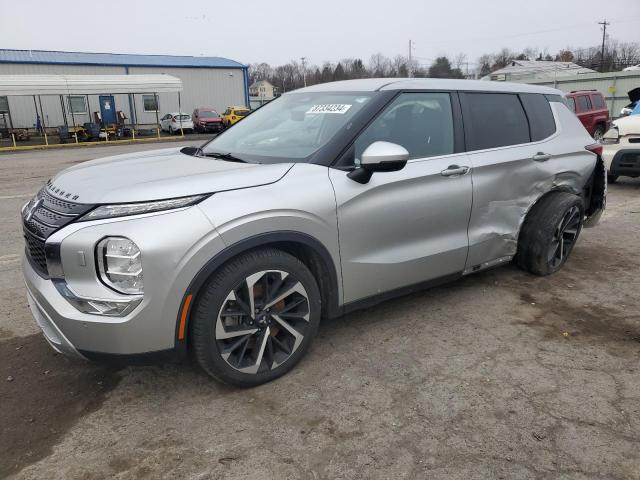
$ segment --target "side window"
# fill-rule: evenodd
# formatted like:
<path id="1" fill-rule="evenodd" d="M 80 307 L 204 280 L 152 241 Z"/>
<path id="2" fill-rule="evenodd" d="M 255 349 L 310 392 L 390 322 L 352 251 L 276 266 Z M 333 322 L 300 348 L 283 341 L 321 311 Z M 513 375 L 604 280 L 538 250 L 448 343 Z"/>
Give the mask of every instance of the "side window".
<path id="1" fill-rule="evenodd" d="M 591 96 L 594 108 L 601 109 L 606 107 L 604 100 L 604 98 L 599 94 L 595 94 Z"/>
<path id="2" fill-rule="evenodd" d="M 440 155 L 450 154 L 454 152 L 454 138 L 453 119 L 450 95 L 446 93 L 437 93 L 403 93 L 398 96 L 385 109 L 365 130 L 355 141 L 355 158 L 358 163 L 364 150 L 371 144 L 377 141 L 386 141 L 401 145 L 409 151 L 410 159 L 430 157 Z"/>
<path id="3" fill-rule="evenodd" d="M 576 107 L 575 98 L 571 97 L 567 97 L 566 100 L 566 104 L 569 109 L 574 113 L 576 112 Z"/>
<path id="4" fill-rule="evenodd" d="M 575 98 L 577 98 L 578 111 L 581 112 L 585 112 L 591 110 L 591 103 L 588 96 L 586 95 L 582 95 Z"/>
<path id="5" fill-rule="evenodd" d="M 530 142 L 529 127 L 525 112 L 517 94 L 503 93 L 465 93 L 463 97 L 465 106 L 464 114 L 465 130 L 467 134 L 467 150 L 479 150 L 526 143 Z"/>
<path id="6" fill-rule="evenodd" d="M 556 127 L 554 117 L 548 101 L 542 94 L 521 94 L 520 97 L 529 121 L 531 141 L 538 141 L 548 137 L 556 132 Z"/>

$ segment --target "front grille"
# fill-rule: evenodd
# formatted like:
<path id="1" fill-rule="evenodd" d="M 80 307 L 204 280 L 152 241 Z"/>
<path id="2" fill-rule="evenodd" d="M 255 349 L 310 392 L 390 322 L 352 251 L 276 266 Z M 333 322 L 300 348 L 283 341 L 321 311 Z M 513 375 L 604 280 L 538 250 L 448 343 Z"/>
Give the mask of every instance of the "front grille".
<path id="1" fill-rule="evenodd" d="M 48 237 L 61 228 L 72 222 L 79 216 L 91 209 L 94 205 L 73 202 L 53 196 L 46 188 L 52 188 L 50 181 L 27 205 L 23 212 L 23 228 L 25 240 L 25 251 L 35 269 L 43 276 L 48 276 L 48 272 L 46 260 L 45 243 Z"/>
<path id="2" fill-rule="evenodd" d="M 46 276 L 48 274 L 46 261 L 45 248 L 44 250 L 45 243 L 44 241 L 29 234 L 27 230 L 25 230 L 25 241 L 27 254 L 30 259 L 32 264 L 38 271 Z"/>

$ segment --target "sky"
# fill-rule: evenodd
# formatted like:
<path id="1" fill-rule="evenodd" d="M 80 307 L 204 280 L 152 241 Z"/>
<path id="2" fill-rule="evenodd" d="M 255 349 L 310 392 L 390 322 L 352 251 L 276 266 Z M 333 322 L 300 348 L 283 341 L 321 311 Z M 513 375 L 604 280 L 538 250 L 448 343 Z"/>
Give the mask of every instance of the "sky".
<path id="1" fill-rule="evenodd" d="M 389 57 L 408 54 L 410 39 L 413 43 L 413 55 L 420 64 L 429 65 L 436 56 L 465 53 L 471 66 L 482 53 L 496 51 L 504 47 L 517 50 L 527 47 L 546 49 L 553 53 L 564 47 L 584 47 L 598 45 L 602 39 L 601 27 L 597 22 L 607 19 L 609 36 L 620 41 L 640 41 L 640 0 L 456 0 L 444 1 L 408 0 L 274 0 L 270 2 L 251 0 L 191 0 L 187 1 L 143 0 L 88 2 L 61 0 L 0 0 L 0 48 L 125 53 L 220 56 L 246 63 L 265 62 L 276 65 L 306 57 L 311 65 L 346 58 L 362 58 L 366 63 L 372 54 L 380 52 Z"/>

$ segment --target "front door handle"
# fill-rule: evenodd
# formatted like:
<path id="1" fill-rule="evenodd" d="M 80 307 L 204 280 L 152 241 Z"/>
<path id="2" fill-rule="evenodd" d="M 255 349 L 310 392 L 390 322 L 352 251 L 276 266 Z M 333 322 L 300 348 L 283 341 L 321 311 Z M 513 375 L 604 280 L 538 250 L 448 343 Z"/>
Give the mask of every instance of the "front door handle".
<path id="1" fill-rule="evenodd" d="M 463 175 L 469 172 L 470 168 L 467 166 L 450 165 L 447 169 L 441 171 L 441 175 L 446 177 L 457 176 Z"/>
<path id="2" fill-rule="evenodd" d="M 538 153 L 532 156 L 532 160 L 536 161 L 541 162 L 549 160 L 552 156 L 551 154 L 540 152 L 538 152 Z"/>

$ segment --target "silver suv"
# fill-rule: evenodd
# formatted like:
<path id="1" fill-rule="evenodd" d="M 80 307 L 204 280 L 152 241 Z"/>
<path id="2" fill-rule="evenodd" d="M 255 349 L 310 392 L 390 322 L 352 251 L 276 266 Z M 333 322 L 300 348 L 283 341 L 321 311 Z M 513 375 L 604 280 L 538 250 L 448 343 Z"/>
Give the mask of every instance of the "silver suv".
<path id="1" fill-rule="evenodd" d="M 23 266 L 31 312 L 55 350 L 91 359 L 129 362 L 191 352 L 206 371 L 220 381 L 249 387 L 274 379 L 291 369 L 308 350 L 321 321 L 391 297 L 513 261 L 535 275 L 547 275 L 563 267 L 585 223 L 596 223 L 605 205 L 606 181 L 599 148 L 564 103 L 560 92 L 549 88 L 494 82 L 423 79 L 369 79 L 319 85 L 289 93 L 260 109 L 202 147 L 173 148 L 112 157 L 80 164 L 57 174 L 22 210 L 26 246 Z"/>

